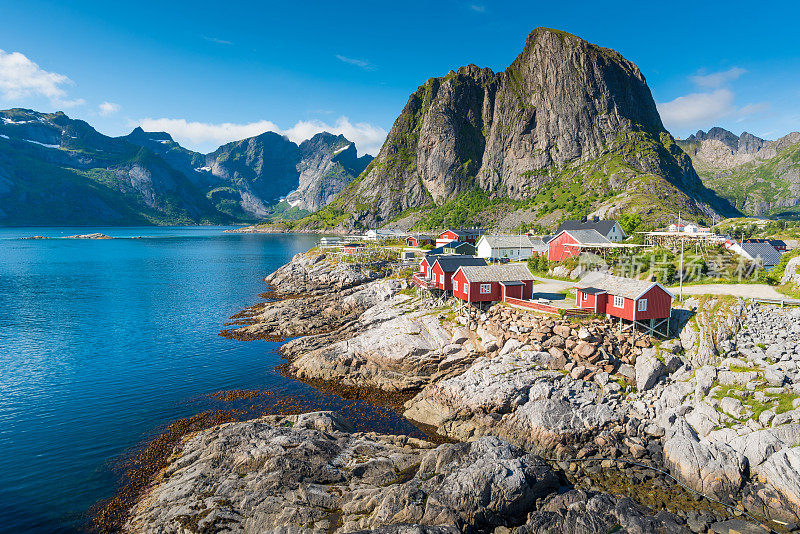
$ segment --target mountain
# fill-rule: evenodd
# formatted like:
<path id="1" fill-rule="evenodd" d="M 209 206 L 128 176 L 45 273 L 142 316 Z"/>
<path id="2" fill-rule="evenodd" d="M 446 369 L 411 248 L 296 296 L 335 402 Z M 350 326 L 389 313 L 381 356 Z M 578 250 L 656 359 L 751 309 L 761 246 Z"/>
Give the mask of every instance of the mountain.
<path id="1" fill-rule="evenodd" d="M 23 109 L 0 111 L 0 225 L 119 225 L 225 223 L 249 222 L 281 214 L 285 216 L 306 214 L 309 207 L 321 206 L 355 177 L 372 160 L 370 156 L 356 157 L 354 145 L 342 137 L 324 133 L 298 145 L 272 132 L 224 145 L 210 154 L 202 154 L 183 148 L 165 132 L 147 132 L 137 127 L 129 135 L 115 138 L 100 134 L 86 122 L 70 118 L 62 112 L 49 114 Z M 295 195 L 294 208 L 281 200 L 291 193 Z M 353 148 L 347 155 L 335 152 L 343 146 Z M 331 144 L 318 140 L 329 138 L 337 140 Z"/>
<path id="2" fill-rule="evenodd" d="M 359 158 L 354 144 L 341 135 L 336 136 L 327 132 L 323 132 L 300 144 L 301 161 L 297 166 L 299 173 L 299 187 L 286 197 L 286 201 L 293 206 L 308 211 L 315 211 L 325 206 L 357 176 L 361 173 L 372 160 L 371 156 L 366 155 Z"/>
<path id="3" fill-rule="evenodd" d="M 715 127 L 707 132 L 701 131 L 677 142 L 692 159 L 694 166 L 705 185 L 724 197 L 746 214 L 755 216 L 772 215 L 786 217 L 800 217 L 800 133 L 794 132 L 774 141 L 764 140 L 746 132 L 738 136 L 723 128 Z"/>
<path id="4" fill-rule="evenodd" d="M 302 221 L 299 226 L 352 228 L 378 226 L 395 220 L 421 227 L 456 221 L 507 225 L 508 211 L 525 211 L 530 221 L 554 222 L 559 218 L 593 213 L 615 215 L 624 210 L 639 213 L 648 221 L 664 221 L 679 211 L 697 220 L 718 212 L 732 214 L 736 211 L 703 186 L 687 156 L 663 127 L 650 91 L 638 67 L 618 53 L 557 30 L 538 28 L 528 36 L 523 51 L 503 73 L 470 65 L 424 83 L 409 98 L 375 160 L 328 207 Z"/>

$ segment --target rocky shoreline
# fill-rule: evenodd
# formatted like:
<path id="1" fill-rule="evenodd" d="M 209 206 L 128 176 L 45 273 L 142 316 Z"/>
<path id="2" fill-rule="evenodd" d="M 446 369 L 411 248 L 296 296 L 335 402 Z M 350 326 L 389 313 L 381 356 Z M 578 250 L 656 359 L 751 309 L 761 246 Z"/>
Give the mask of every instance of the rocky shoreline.
<path id="1" fill-rule="evenodd" d="M 463 317 L 416 297 L 402 278 L 389 277 L 384 265 L 357 266 L 335 262 L 313 251 L 298 255 L 266 279 L 277 299 L 252 308 L 228 335 L 240 339 L 291 339 L 280 348 L 288 362 L 286 371 L 302 380 L 369 388 L 404 397 L 404 416 L 460 443 L 438 445 L 402 437 L 351 433 L 347 422 L 330 413 L 222 425 L 187 437 L 175 450 L 168 466 L 132 511 L 126 530 L 140 532 L 228 530 L 251 532 L 282 528 L 281 532 L 564 532 L 606 532 L 617 527 L 634 532 L 728 532 L 725 528 L 758 528 L 748 514 L 778 531 L 795 531 L 800 514 L 800 313 L 725 299 L 688 300 L 676 338 L 666 341 L 633 336 L 600 319 L 572 320 L 543 317 L 501 305 Z"/>

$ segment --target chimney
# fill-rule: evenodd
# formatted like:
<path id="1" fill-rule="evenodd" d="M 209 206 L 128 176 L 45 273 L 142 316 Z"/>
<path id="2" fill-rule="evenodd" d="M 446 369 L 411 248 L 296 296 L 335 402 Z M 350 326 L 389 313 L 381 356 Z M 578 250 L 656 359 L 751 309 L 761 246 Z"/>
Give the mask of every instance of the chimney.
<path id="1" fill-rule="evenodd" d="M 595 215 L 593 218 L 594 223 L 595 222 L 599 222 L 599 216 Z"/>
<path id="2" fill-rule="evenodd" d="M 586 216 L 582 216 L 581 218 L 581 222 L 587 222 L 587 218 Z"/>

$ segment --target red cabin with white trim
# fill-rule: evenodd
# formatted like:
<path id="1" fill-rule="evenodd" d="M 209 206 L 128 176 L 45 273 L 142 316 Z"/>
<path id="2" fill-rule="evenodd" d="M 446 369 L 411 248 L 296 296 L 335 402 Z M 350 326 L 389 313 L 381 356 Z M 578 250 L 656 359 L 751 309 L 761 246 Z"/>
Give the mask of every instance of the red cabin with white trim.
<path id="1" fill-rule="evenodd" d="M 346 254 L 354 254 L 362 251 L 365 249 L 365 245 L 358 243 L 348 243 L 343 246 L 343 252 Z"/>
<path id="2" fill-rule="evenodd" d="M 671 316 L 672 302 L 674 297 L 665 287 L 658 283 L 608 275 L 584 287 L 578 288 L 576 294 L 576 306 L 579 308 L 631 321 L 642 321 L 654 319 L 666 319 Z"/>
<path id="3" fill-rule="evenodd" d="M 478 266 L 464 266 L 459 268 L 452 278 L 452 288 L 454 297 L 466 302 L 487 302 L 504 301 L 508 298 L 528 300 L 532 297 L 534 280 L 527 266 L 520 264 L 508 264 L 504 265 Z"/>
<path id="4" fill-rule="evenodd" d="M 457 229 L 453 230 L 449 229 L 441 233 L 436 240 L 436 245 L 441 246 L 452 241 L 456 241 L 469 243 L 473 245 L 476 245 L 478 239 L 485 233 L 483 229 L 472 228 L 474 229 Z"/>
<path id="5" fill-rule="evenodd" d="M 574 257 L 579 255 L 581 251 L 581 245 L 599 245 L 597 246 L 611 245 L 611 241 L 595 230 L 563 230 L 548 242 L 548 260 L 559 262 L 570 257 Z"/>
<path id="6" fill-rule="evenodd" d="M 425 245 L 433 245 L 434 241 L 433 237 L 425 235 L 411 235 L 406 238 L 406 242 L 407 246 L 412 247 L 419 247 Z"/>
<path id="7" fill-rule="evenodd" d="M 461 266 L 486 266 L 486 260 L 472 256 L 456 255 L 444 255 L 436 257 L 437 259 L 430 269 L 431 276 L 437 288 L 443 290 L 448 291 L 452 290 L 452 277 Z"/>

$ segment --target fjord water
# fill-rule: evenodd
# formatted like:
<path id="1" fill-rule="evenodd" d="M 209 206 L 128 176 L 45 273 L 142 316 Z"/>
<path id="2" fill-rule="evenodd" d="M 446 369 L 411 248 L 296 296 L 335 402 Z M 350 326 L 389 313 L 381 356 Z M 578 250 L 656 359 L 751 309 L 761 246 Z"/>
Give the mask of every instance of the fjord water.
<path id="1" fill-rule="evenodd" d="M 281 395 L 301 396 L 328 408 L 342 400 L 276 374 L 274 367 L 280 362 L 275 343 L 234 341 L 217 336 L 229 316 L 258 301 L 257 294 L 265 290 L 263 277 L 317 241 L 314 235 L 225 234 L 219 226 L 180 228 L 132 228 L 0 229 L 0 532 L 67 532 L 82 529 L 90 505 L 113 494 L 118 477 L 112 467 L 124 456 L 174 420 L 221 406 L 207 394 L 230 389 L 270 389 Z M 92 231 L 122 238 L 110 240 L 47 239 L 20 240 L 30 235 L 64 236 Z M 408 432 L 410 424 L 390 414 L 390 424 Z"/>

